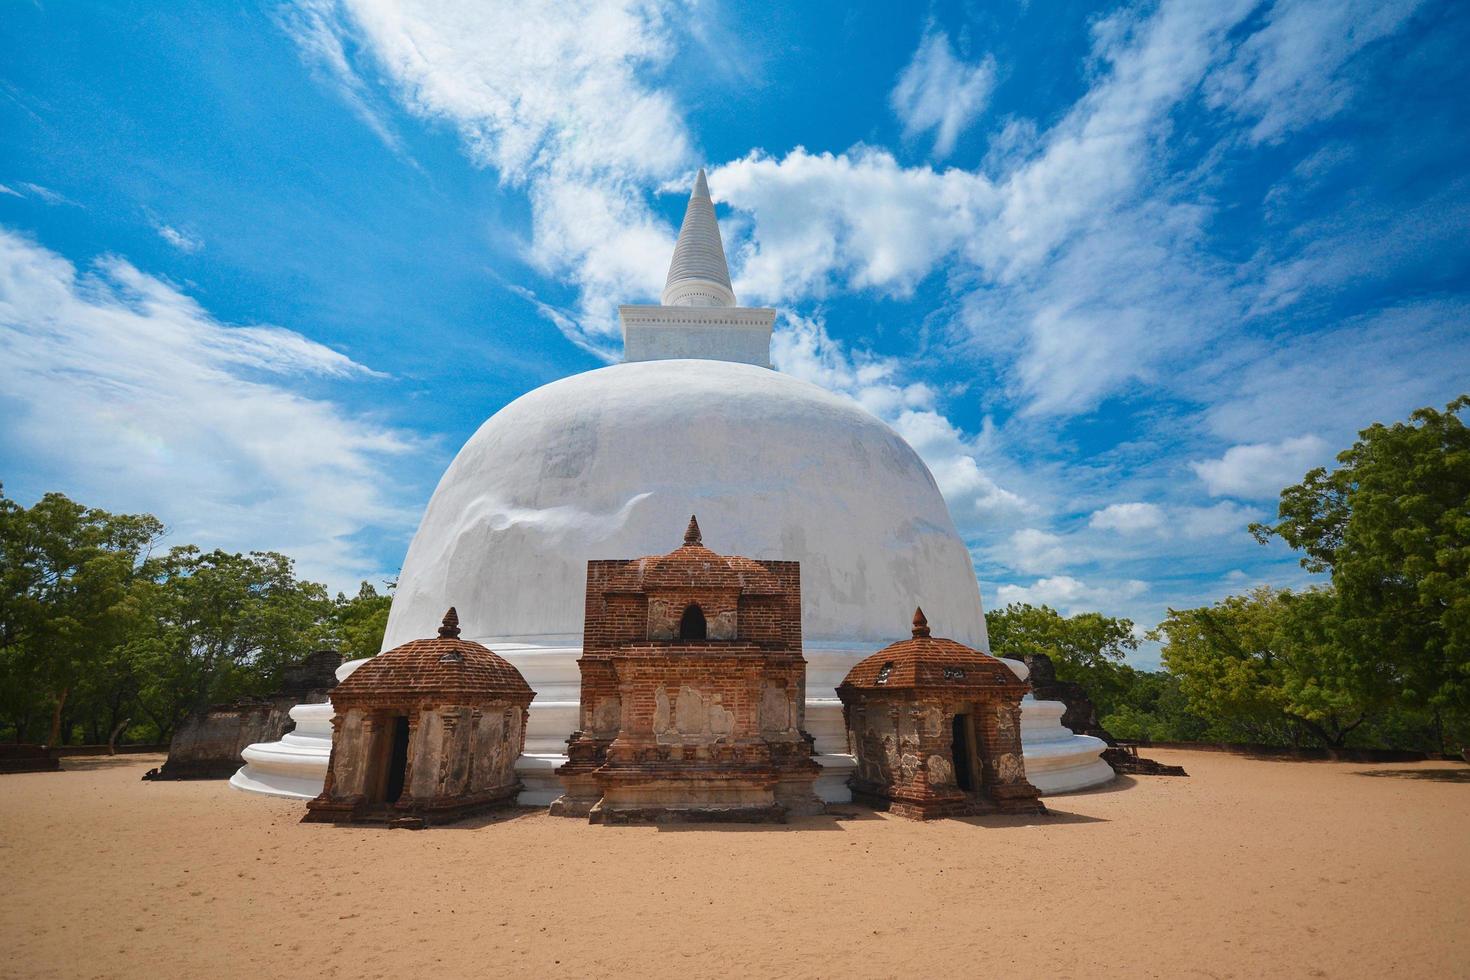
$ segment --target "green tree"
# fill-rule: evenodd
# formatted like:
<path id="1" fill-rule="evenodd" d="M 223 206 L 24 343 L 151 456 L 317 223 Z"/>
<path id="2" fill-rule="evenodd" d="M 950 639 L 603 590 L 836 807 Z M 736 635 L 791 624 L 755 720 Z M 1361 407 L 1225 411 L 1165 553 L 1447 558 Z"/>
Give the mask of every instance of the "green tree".
<path id="1" fill-rule="evenodd" d="M 57 744 L 62 740 L 64 714 L 71 694 L 108 653 L 122 644 L 141 614 L 140 593 L 151 547 L 164 532 L 161 523 L 150 515 L 117 515 L 75 503 L 60 493 L 49 493 L 28 509 L 0 495 L 0 649 L 1 671 L 33 695 L 42 694 L 52 705 L 47 744 Z"/>
<path id="2" fill-rule="evenodd" d="M 215 702 L 269 690 L 282 668 L 318 647 L 328 635 L 331 606 L 324 586 L 296 579 L 292 559 L 274 552 L 230 553 L 218 550 L 205 553 L 192 546 L 176 547 L 159 561 L 147 601 L 155 626 L 135 638 L 129 652 L 142 680 L 138 701 L 165 738 L 187 714 Z"/>
<path id="3" fill-rule="evenodd" d="M 392 600 L 392 593 L 395 583 L 388 583 L 387 590 L 381 594 L 368 582 L 362 582 L 358 592 L 351 597 L 338 592 L 331 617 L 332 640 L 345 659 L 356 659 L 374 656 L 381 650 Z"/>
<path id="4" fill-rule="evenodd" d="M 1020 659 L 1029 654 L 1043 653 L 1052 659 L 1058 679 L 1081 683 L 1101 715 L 1112 709 L 1118 698 L 1128 686 L 1130 669 L 1124 663 L 1125 656 L 1139 645 L 1130 620 L 1108 617 L 1094 611 L 1064 617 L 1050 607 L 1014 603 L 997 612 L 987 614 L 987 627 L 993 655 Z"/>
<path id="5" fill-rule="evenodd" d="M 1178 677 L 1166 671 L 1149 671 L 1133 670 L 1128 675 L 1129 685 L 1118 698 L 1112 713 L 1101 716 L 1102 726 L 1117 738 L 1136 741 L 1202 741 L 1217 735 L 1209 721 L 1193 711 L 1181 689 Z"/>
<path id="6" fill-rule="evenodd" d="M 1336 599 L 1330 590 L 1313 590 L 1297 594 L 1262 587 L 1245 596 L 1231 596 L 1213 606 L 1171 612 L 1155 634 L 1165 640 L 1162 661 L 1176 677 L 1194 712 L 1266 742 L 1285 738 L 1296 744 L 1304 731 L 1331 747 L 1342 747 L 1350 734 L 1387 702 L 1387 676 L 1381 666 L 1359 660 L 1337 640 Z"/>
<path id="7" fill-rule="evenodd" d="M 1461 396 L 1441 411 L 1423 407 L 1407 421 L 1388 426 L 1376 424 L 1362 431 L 1353 446 L 1338 456 L 1335 470 L 1313 469 L 1300 483 L 1282 491 L 1276 525 L 1252 524 L 1252 532 L 1262 543 L 1276 536 L 1303 553 L 1301 564 L 1310 570 L 1330 572 L 1336 597 L 1337 637 L 1351 659 L 1389 665 L 1400 704 L 1428 712 L 1434 719 L 1442 749 L 1451 731 L 1463 738 L 1470 727 L 1470 433 L 1461 418 L 1470 396 Z"/>

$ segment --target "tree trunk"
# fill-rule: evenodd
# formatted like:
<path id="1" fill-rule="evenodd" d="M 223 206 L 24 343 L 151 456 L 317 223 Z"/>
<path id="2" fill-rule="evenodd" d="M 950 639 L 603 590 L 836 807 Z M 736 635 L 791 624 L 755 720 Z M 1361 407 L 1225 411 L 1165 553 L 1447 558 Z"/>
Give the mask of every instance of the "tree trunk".
<path id="1" fill-rule="evenodd" d="M 69 688 L 63 688 L 56 696 L 50 733 L 47 744 L 51 748 L 57 747 L 60 736 L 62 717 L 62 712 L 69 693 Z"/>
<path id="2" fill-rule="evenodd" d="M 116 755 L 115 743 L 118 736 L 129 724 L 132 719 L 126 718 L 113 727 L 107 743 L 108 749 L 108 755 Z"/>

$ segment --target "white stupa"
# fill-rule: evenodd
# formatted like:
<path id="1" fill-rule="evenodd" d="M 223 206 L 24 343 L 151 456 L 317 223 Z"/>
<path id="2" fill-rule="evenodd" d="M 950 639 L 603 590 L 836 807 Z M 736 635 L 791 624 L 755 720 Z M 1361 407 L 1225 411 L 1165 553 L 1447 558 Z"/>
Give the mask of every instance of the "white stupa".
<path id="1" fill-rule="evenodd" d="M 690 513 L 697 513 L 708 544 L 719 553 L 801 562 L 804 653 L 808 661 L 807 728 L 815 737 L 824 775 L 816 789 L 829 802 L 849 799 L 846 780 L 852 768 L 835 687 L 854 663 L 897 638 L 919 603 L 943 634 L 981 649 L 989 648 L 978 586 L 969 554 L 927 467 L 901 436 L 853 402 L 769 368 L 773 309 L 737 307 L 704 172 L 700 170 L 680 233 L 660 306 L 620 306 L 626 362 L 560 380 L 524 395 L 491 417 L 465 445 L 440 481 L 403 564 L 383 649 L 433 633 L 447 604 L 460 610 L 462 635 L 491 648 L 515 665 L 538 694 L 530 709 L 521 803 L 548 803 L 561 792 L 552 770 L 564 762 L 565 740 L 578 727 L 578 689 L 587 561 L 663 553 L 675 546 Z M 1028 774 L 1043 794 L 1067 791 L 1111 779 L 1100 741 L 1060 727 L 1060 703 L 1023 703 L 1023 735 Z M 308 750 L 271 743 L 246 749 L 248 764 L 233 781 L 238 788 L 314 796 L 327 769 L 323 754 L 313 783 L 306 772 Z M 253 772 L 256 758 L 276 769 Z"/>

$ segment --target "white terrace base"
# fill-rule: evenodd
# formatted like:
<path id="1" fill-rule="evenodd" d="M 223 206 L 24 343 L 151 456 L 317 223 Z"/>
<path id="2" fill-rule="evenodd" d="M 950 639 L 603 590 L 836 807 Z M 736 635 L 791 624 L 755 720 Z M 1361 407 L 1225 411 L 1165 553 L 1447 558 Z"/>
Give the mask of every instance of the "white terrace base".
<path id="1" fill-rule="evenodd" d="M 1027 778 L 1044 795 L 1066 793 L 1103 784 L 1115 778 L 1114 770 L 1100 756 L 1107 747 L 1105 742 L 1093 736 L 1075 734 L 1060 723 L 1067 706 L 1059 701 L 1038 701 L 1028 694 L 1022 701 L 1022 741 Z"/>
<path id="2" fill-rule="evenodd" d="M 250 744 L 241 752 L 245 764 L 230 779 L 231 787 L 244 791 L 292 798 L 313 799 L 322 792 L 331 754 L 333 705 L 325 703 L 295 705 L 288 713 L 296 724 L 294 729 L 275 742 Z M 345 662 L 334 671 L 340 683 L 365 662 L 364 658 Z"/>

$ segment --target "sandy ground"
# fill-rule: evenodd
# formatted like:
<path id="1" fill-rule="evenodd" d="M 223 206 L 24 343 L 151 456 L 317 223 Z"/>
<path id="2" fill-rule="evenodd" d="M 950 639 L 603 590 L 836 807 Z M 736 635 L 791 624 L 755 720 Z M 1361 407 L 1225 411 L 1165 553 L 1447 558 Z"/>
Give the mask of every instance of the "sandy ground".
<path id="1" fill-rule="evenodd" d="M 913 823 L 851 807 L 852 816 L 808 818 L 783 827 L 603 828 L 526 810 L 421 832 L 298 824 L 302 803 L 240 794 L 220 782 L 142 783 L 138 777 L 162 757 L 67 760 L 68 773 L 0 776 L 0 975 L 9 977 L 360 976 L 853 976 L 1470 977 L 1470 767 L 1449 763 L 1389 764 L 1259 761 L 1203 752 L 1157 751 L 1156 758 L 1188 767 L 1191 778 L 1136 777 L 1099 791 L 1052 799 L 1053 816 Z"/>

